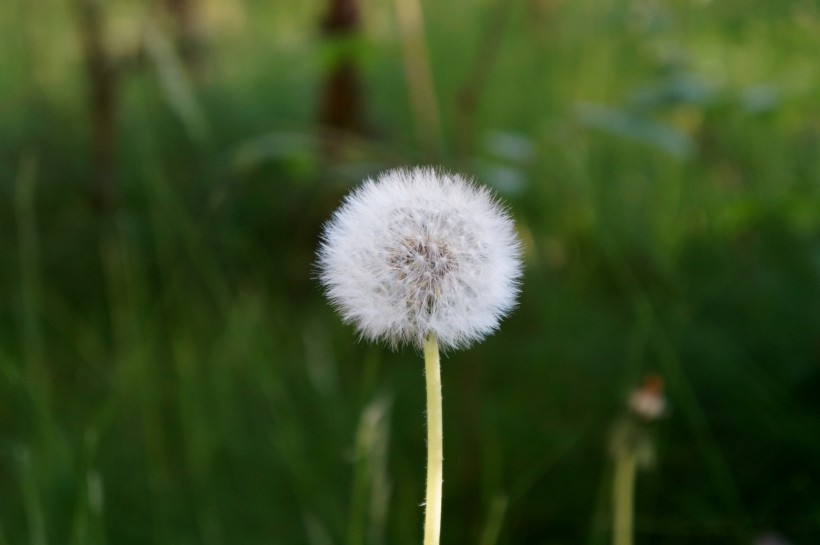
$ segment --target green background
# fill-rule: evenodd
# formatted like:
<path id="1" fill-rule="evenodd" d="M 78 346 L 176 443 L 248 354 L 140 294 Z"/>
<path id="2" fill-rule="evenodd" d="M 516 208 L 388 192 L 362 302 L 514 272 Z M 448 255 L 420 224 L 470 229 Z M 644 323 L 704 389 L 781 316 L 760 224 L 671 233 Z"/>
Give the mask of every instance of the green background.
<path id="1" fill-rule="evenodd" d="M 103 52 L 116 65 L 110 201 L 89 199 L 99 165 L 94 150 L 95 77 L 88 68 L 82 10 L 87 0 L 3 0 L 0 17 L 0 544 L 166 544 L 401 545 L 421 542 L 425 454 L 424 385 L 420 353 L 360 343 L 323 299 L 312 264 L 322 224 L 351 187 L 389 167 L 433 163 L 477 177 L 507 201 L 525 245 L 525 274 L 519 307 L 485 343 L 443 357 L 445 468 L 442 544 L 602 544 L 610 542 L 612 462 L 607 451 L 608 434 L 629 393 L 650 373 L 663 377 L 669 411 L 655 426 L 657 464 L 637 476 L 637 544 L 747 544 L 772 531 L 797 544 L 820 543 L 820 4 L 811 0 L 460 0 L 422 3 L 424 48 L 401 46 L 412 34 L 396 15 L 414 0 L 360 0 L 358 29 L 344 38 L 321 31 L 326 4 L 318 0 L 206 0 L 197 5 L 203 65 L 193 72 L 175 47 L 177 28 L 162 3 L 115 0 L 100 3 Z M 361 113 L 356 134 L 319 129 L 328 76 L 343 58 L 357 75 Z M 406 75 L 413 61 L 430 68 L 435 103 L 414 108 L 413 93 L 427 90 L 424 77 Z"/>

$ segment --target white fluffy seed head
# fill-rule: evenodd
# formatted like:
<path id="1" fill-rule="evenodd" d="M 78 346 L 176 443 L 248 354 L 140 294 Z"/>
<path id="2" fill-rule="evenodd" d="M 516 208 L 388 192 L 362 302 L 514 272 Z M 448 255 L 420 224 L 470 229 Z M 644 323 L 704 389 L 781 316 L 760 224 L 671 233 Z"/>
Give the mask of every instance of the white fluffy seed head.
<path id="1" fill-rule="evenodd" d="M 363 338 L 385 341 L 393 348 L 406 343 L 420 348 L 428 334 L 435 333 L 442 348 L 462 348 L 482 339 L 497 328 L 500 320 L 515 306 L 522 271 L 521 247 L 511 219 L 504 208 L 487 188 L 476 185 L 459 175 L 424 167 L 392 170 L 368 180 L 348 195 L 325 226 L 317 256 L 319 275 L 328 297 L 347 323 L 352 323 Z"/>

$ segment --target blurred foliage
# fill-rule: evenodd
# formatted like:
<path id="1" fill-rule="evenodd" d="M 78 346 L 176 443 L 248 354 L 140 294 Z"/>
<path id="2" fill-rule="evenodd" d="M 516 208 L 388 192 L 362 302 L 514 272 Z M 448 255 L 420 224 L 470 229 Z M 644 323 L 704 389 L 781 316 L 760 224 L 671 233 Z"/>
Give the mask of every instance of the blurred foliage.
<path id="1" fill-rule="evenodd" d="M 93 167 L 90 88 L 76 12 L 85 0 L 7 0 L 0 5 L 0 488 L 0 544 L 411 544 L 421 539 L 424 462 L 423 380 L 420 355 L 360 344 L 328 307 L 312 277 L 312 258 L 321 225 L 351 186 L 386 167 L 429 161 L 409 99 L 393 1 L 361 0 L 361 35 L 332 40 L 320 31 L 323 1 L 201 0 L 207 71 L 194 78 L 174 48 L 173 26 L 158 2 L 103 1 L 106 53 L 121 66 L 117 83 L 115 200 L 110 209 L 94 210 L 87 199 Z M 520 306 L 496 335 L 469 351 L 447 354 L 444 362 L 445 468 L 443 543 L 607 544 L 611 471 L 606 435 L 631 389 L 650 372 L 664 376 L 671 413 L 659 426 L 657 468 L 638 474 L 636 543 L 753 543 L 754 537 L 774 530 L 797 544 L 820 540 L 820 63 L 820 6 L 812 0 L 577 0 L 423 2 L 429 59 L 443 126 L 439 161 L 494 187 L 509 203 L 526 245 L 526 274 Z M 316 126 L 319 98 L 329 63 L 351 53 L 360 76 L 368 129 L 362 135 L 333 135 Z"/>

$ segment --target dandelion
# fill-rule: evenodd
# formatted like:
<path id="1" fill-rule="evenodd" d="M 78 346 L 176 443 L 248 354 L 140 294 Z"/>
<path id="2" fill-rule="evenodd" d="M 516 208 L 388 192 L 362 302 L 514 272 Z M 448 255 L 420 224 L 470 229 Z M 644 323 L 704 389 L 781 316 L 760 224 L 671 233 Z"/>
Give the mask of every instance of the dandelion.
<path id="1" fill-rule="evenodd" d="M 346 322 L 354 325 L 362 339 L 385 342 L 393 349 L 408 344 L 424 351 L 428 406 L 428 465 L 424 545 L 438 545 L 440 523 L 442 471 L 442 426 L 439 345 L 444 349 L 466 348 L 496 330 L 500 321 L 515 305 L 522 271 L 520 246 L 511 217 L 489 190 L 457 175 L 426 167 L 392 170 L 364 183 L 350 194 L 325 226 L 317 256 L 319 277 L 328 297 Z"/>
<path id="2" fill-rule="evenodd" d="M 652 434 L 652 425 L 666 413 L 666 400 L 663 393 L 663 379 L 657 375 L 649 375 L 639 387 L 631 392 L 627 401 L 628 413 L 620 417 L 613 428 L 610 439 L 610 451 L 615 463 L 613 483 L 613 545 L 633 545 L 634 494 L 636 473 L 639 468 L 651 467 L 655 461 L 655 446 Z"/>

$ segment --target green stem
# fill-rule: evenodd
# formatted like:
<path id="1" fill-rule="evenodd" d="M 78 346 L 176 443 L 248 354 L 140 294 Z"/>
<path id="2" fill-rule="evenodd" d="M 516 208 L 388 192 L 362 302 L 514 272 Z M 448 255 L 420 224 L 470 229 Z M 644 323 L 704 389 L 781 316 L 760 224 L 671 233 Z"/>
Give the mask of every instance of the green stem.
<path id="1" fill-rule="evenodd" d="M 431 333 L 424 343 L 425 371 L 427 396 L 427 429 L 428 433 L 427 442 L 428 454 L 426 503 L 424 533 L 424 545 L 439 545 L 440 534 L 443 475 L 443 444 L 442 405 L 439 348 L 436 336 Z"/>
<path id="2" fill-rule="evenodd" d="M 636 459 L 633 453 L 625 453 L 618 456 L 616 460 L 613 490 L 614 515 L 613 522 L 613 545 L 632 545 L 633 531 L 633 505 L 636 468 Z"/>

